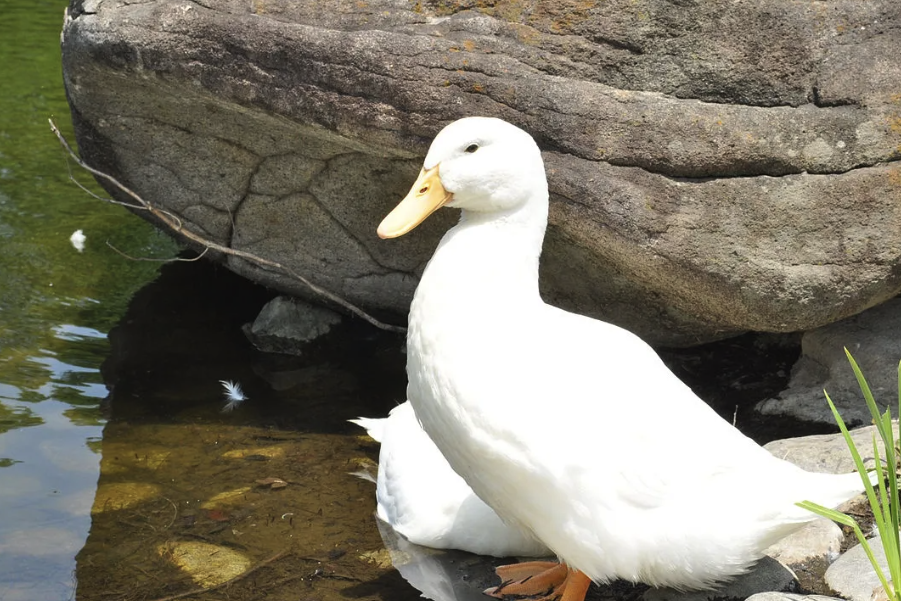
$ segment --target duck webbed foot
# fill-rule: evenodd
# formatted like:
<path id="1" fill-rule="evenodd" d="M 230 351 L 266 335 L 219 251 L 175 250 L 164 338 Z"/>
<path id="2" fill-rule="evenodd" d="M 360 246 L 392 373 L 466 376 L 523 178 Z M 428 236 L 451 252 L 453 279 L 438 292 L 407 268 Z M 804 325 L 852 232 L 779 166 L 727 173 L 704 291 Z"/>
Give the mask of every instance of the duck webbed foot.
<path id="1" fill-rule="evenodd" d="M 582 571 L 570 569 L 563 563 L 539 561 L 531 561 L 522 563 L 499 566 L 495 571 L 502 581 L 499 586 L 486 589 L 484 594 L 501 599 L 508 597 L 525 597 L 533 601 L 583 601 L 591 581 Z"/>

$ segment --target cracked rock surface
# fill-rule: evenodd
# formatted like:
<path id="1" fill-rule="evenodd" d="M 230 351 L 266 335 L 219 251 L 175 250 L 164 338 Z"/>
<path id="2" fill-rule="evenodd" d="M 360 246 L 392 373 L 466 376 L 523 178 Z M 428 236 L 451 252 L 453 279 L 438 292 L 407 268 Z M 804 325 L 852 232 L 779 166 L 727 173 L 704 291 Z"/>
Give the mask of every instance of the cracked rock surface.
<path id="1" fill-rule="evenodd" d="M 281 263 L 352 302 L 401 323 L 419 276 L 439 237 L 456 218 L 452 211 L 441 211 L 399 241 L 378 241 L 374 227 L 411 185 L 432 137 L 446 122 L 472 114 L 499 116 L 530 131 L 544 151 L 553 203 L 542 268 L 542 291 L 548 302 L 618 323 L 657 343 L 683 346 L 749 331 L 809 330 L 860 312 L 901 292 L 901 61 L 901 5 L 895 0 L 808 2 L 777 0 L 587 0 L 391 0 L 345 1 L 209 0 L 71 0 L 62 37 L 64 77 L 82 157 L 213 240 Z M 304 285 L 238 259 L 223 258 L 236 272 L 292 294 L 311 297 Z"/>

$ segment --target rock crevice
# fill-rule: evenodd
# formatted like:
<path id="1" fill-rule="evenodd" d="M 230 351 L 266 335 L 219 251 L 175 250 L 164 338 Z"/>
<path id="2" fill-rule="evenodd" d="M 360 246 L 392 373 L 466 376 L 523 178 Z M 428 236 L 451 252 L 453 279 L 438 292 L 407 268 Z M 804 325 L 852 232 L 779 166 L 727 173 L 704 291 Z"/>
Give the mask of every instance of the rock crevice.
<path id="1" fill-rule="evenodd" d="M 418 273 L 453 216 L 449 211 L 406 238 L 386 243 L 375 238 L 374 227 L 411 185 L 432 136 L 452 119 L 474 114 L 499 116 L 530 131 L 544 151 L 553 203 L 542 272 L 544 296 L 551 302 L 623 325 L 660 344 L 691 344 L 750 330 L 783 331 L 811 329 L 857 313 L 901 292 L 901 41 L 901 6 L 893 0 L 838 0 L 829 4 L 718 0 L 681 4 L 657 0 L 590 2 L 539 0 L 501 2 L 372 0 L 366 3 L 223 0 L 214 4 L 181 0 L 152 0 L 138 4 L 72 0 L 62 35 L 64 76 L 81 150 L 88 163 L 126 182 L 138 193 L 238 247 L 253 239 L 255 249 L 366 308 L 393 313 L 401 323 Z M 312 296 L 304 288 L 240 260 L 227 261 L 244 275 L 294 294 Z M 208 211 L 184 208 L 203 204 L 234 215 L 234 232 Z M 166 177 L 153 162 L 174 171 Z"/>

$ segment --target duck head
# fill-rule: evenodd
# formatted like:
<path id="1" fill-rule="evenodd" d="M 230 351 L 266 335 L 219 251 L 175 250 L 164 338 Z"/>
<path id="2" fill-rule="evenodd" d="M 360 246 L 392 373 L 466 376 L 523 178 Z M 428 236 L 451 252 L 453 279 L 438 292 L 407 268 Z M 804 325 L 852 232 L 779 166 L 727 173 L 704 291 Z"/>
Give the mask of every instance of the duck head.
<path id="1" fill-rule="evenodd" d="M 490 215 L 510 215 L 519 211 L 532 201 L 547 203 L 547 184 L 540 151 L 530 135 L 513 125 L 497 118 L 469 117 L 454 122 L 442 129 L 432 143 L 419 176 L 408 194 L 401 202 L 380 224 L 377 231 L 380 238 L 396 238 L 412 230 L 432 213 L 443 206 L 462 209 L 465 217 L 466 212 Z"/>

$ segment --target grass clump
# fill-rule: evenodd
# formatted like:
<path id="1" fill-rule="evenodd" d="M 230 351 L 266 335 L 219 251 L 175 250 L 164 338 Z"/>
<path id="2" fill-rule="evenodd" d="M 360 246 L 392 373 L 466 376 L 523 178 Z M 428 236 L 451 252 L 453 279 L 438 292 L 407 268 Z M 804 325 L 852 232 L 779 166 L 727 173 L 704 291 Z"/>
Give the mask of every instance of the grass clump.
<path id="1" fill-rule="evenodd" d="M 857 363 L 846 347 L 845 351 L 872 416 L 879 438 L 883 444 L 885 458 L 881 457 L 876 435 L 873 436 L 873 450 L 875 462 L 876 484 L 871 483 L 870 476 L 844 422 L 829 395 L 824 391 L 826 399 L 847 444 L 864 485 L 867 498 L 872 511 L 888 565 L 888 579 L 879 565 L 867 540 L 854 518 L 846 514 L 809 501 L 803 501 L 797 505 L 853 529 L 877 575 L 889 600 L 901 601 L 901 545 L 899 538 L 900 515 L 897 471 L 899 451 L 896 447 L 890 409 L 880 413 L 870 389 Z M 899 411 L 901 415 L 901 364 L 899 364 Z"/>

